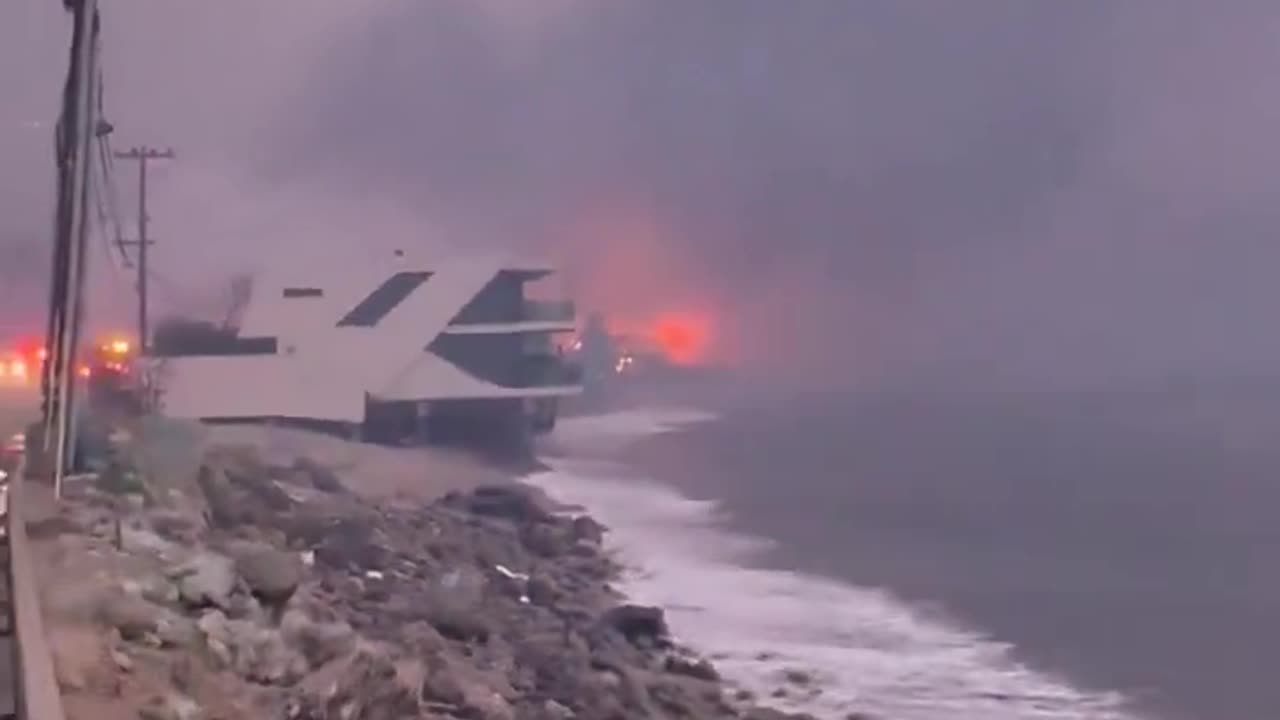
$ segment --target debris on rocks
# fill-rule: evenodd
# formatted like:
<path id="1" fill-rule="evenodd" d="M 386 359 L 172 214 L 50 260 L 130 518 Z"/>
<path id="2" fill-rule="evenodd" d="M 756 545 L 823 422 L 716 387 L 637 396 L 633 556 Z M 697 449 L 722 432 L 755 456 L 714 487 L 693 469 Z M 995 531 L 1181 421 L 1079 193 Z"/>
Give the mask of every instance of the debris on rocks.
<path id="1" fill-rule="evenodd" d="M 52 620 L 97 629 L 102 667 L 91 674 L 76 664 L 59 662 L 59 678 L 71 708 L 127 704 L 133 717 L 162 720 L 474 718 L 484 720 L 803 718 L 750 707 L 750 696 L 725 687 L 713 665 L 672 639 L 662 608 L 627 603 L 608 583 L 620 569 L 603 547 L 606 529 L 588 517 L 555 513 L 536 491 L 515 483 L 483 485 L 420 505 L 374 502 L 348 490 L 333 469 L 307 459 L 276 466 L 246 448 L 212 448 L 189 480 L 147 490 L 148 502 L 121 506 L 93 484 L 79 485 L 64 507 L 55 572 L 101 574 L 112 589 L 93 601 L 91 613 L 54 612 Z M 123 529 L 125 542 L 115 544 L 115 528 Z"/>

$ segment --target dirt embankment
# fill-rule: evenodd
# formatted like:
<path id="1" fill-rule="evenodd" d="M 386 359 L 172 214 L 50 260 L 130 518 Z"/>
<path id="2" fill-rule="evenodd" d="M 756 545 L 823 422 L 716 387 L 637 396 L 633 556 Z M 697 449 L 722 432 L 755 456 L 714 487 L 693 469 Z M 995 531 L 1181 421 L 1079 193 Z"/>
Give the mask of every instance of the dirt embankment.
<path id="1" fill-rule="evenodd" d="M 605 530 L 588 517 L 552 513 L 543 499 L 513 483 L 486 483 L 437 496 L 353 492 L 353 487 L 380 484 L 305 458 L 286 463 L 267 458 L 260 447 L 211 447 L 190 477 L 144 478 L 130 466 L 127 447 L 97 479 L 69 487 L 69 499 L 33 526 L 58 674 L 71 720 L 267 720 L 393 720 L 403 718 L 522 720 L 794 717 L 748 706 L 748 697 L 731 697 L 710 664 L 672 643 L 660 609 L 629 605 L 608 585 L 618 569 L 601 544 Z"/>

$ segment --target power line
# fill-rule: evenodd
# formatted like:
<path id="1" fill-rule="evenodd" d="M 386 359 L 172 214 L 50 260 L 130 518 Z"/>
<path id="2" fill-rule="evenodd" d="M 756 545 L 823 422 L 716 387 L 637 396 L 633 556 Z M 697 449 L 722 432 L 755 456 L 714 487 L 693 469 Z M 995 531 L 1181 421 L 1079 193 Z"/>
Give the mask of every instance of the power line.
<path id="1" fill-rule="evenodd" d="M 130 268 L 131 264 L 122 244 L 121 226 L 118 216 L 109 199 L 109 194 L 113 180 L 106 172 L 101 163 L 103 144 L 99 142 L 99 181 L 91 188 L 97 216 L 97 230 L 103 245 L 105 257 L 114 277 L 119 278 L 123 271 Z"/>
<path id="2" fill-rule="evenodd" d="M 104 257 L 111 272 L 112 286 L 117 289 L 123 285 L 123 272 L 133 267 L 123 244 L 123 225 L 119 208 L 118 191 L 114 174 L 114 162 L 111 150 L 110 135 L 114 128 L 106 119 L 105 97 L 106 93 L 103 42 L 100 36 L 97 43 L 97 84 L 95 89 L 97 113 L 96 142 L 96 158 L 89 162 L 95 166 L 98 172 L 90 188 L 97 214 L 97 234 L 103 245 Z"/>
<path id="3" fill-rule="evenodd" d="M 115 180 L 113 164 L 113 156 L 108 135 L 99 136 L 98 149 L 99 167 L 102 180 L 98 197 L 100 219 L 104 225 L 104 231 L 110 230 L 109 243 L 114 246 L 109 249 L 109 255 L 118 254 L 124 267 L 128 268 L 132 267 L 132 263 L 126 251 L 118 198 L 118 191 Z M 106 204 L 105 208 L 101 207 L 104 200 Z"/>
<path id="4" fill-rule="evenodd" d="M 100 207 L 104 192 L 107 206 L 106 213 L 110 220 L 114 243 L 125 268 L 129 268 L 131 264 L 124 245 L 118 190 L 115 180 L 114 165 L 110 136 L 113 129 L 105 119 L 106 115 L 105 104 L 105 84 L 102 39 L 98 40 L 98 84 L 97 88 L 98 126 L 96 134 L 98 157 L 98 164 L 102 180 L 98 200 Z M 109 250 L 108 257 L 112 254 Z"/>

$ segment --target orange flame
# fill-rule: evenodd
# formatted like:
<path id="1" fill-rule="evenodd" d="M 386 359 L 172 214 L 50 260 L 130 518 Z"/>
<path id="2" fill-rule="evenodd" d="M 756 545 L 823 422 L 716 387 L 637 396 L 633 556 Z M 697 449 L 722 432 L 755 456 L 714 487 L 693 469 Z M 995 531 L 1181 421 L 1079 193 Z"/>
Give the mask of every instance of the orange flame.
<path id="1" fill-rule="evenodd" d="M 648 333 L 651 339 L 671 362 L 684 365 L 695 364 L 705 360 L 708 352 L 710 335 L 709 321 L 706 316 L 689 312 L 666 312 L 655 317 Z"/>

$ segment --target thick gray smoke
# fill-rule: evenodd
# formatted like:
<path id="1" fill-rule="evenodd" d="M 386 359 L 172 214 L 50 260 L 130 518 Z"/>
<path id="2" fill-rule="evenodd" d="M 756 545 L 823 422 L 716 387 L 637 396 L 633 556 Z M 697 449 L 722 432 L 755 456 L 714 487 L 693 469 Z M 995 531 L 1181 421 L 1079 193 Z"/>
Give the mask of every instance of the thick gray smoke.
<path id="1" fill-rule="evenodd" d="M 1262 370 L 1280 360 L 1280 336 L 1266 321 L 1278 294 L 1269 271 L 1278 258 L 1273 122 L 1280 91 L 1269 79 L 1280 50 L 1269 38 L 1280 10 L 1262 3 L 1072 2 L 736 1 L 577 3 L 518 38 L 495 32 L 471 3 L 437 2 L 402 6 L 341 39 L 314 75 L 275 167 L 348 177 L 419 204 L 463 236 L 552 248 L 571 259 L 587 298 L 621 313 L 688 304 L 704 306 L 725 352 L 755 363 L 790 364 L 865 377 L 899 373 L 988 381 Z"/>
<path id="2" fill-rule="evenodd" d="M 126 99 L 151 98 L 144 126 L 202 157 L 175 171 L 204 178 L 163 200 L 171 213 L 217 215 L 191 231 L 170 216 L 168 234 L 220 228 L 197 245 L 232 269 L 246 257 L 286 258 L 303 243 L 314 256 L 338 254 L 338 244 L 413 241 L 436 249 L 481 244 L 540 250 L 563 262 L 581 299 L 626 323 L 644 325 L 665 313 L 697 318 L 710 332 L 708 356 L 830 380 L 926 379 L 945 383 L 1044 382 L 1193 373 L 1263 372 L 1280 363 L 1280 334 L 1270 328 L 1270 310 L 1280 295 L 1270 275 L 1280 256 L 1274 129 L 1280 93 L 1271 76 L 1280 54 L 1271 34 L 1280 16 L 1274 3 L 1137 0 L 914 2 L 910 0 L 482 1 L 331 3 L 297 3 L 200 5 L 208 32 L 186 25 L 195 42 L 153 42 L 148 0 L 118 0 L 134 23 L 110 36 L 128 59 Z M 187 64 L 140 61 L 173 52 Z"/>

